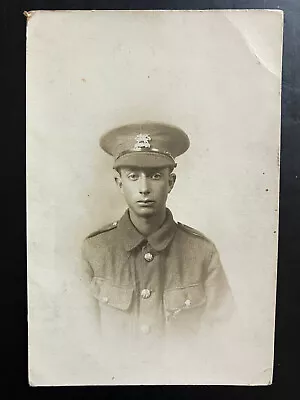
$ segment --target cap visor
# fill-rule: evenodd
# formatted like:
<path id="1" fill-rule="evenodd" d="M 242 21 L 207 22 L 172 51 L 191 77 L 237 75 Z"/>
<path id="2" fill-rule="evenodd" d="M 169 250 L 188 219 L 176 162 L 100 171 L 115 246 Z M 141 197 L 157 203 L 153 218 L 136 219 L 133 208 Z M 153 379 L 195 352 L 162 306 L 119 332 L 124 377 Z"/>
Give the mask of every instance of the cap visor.
<path id="1" fill-rule="evenodd" d="M 114 168 L 123 167 L 152 168 L 175 167 L 176 163 L 172 159 L 166 155 L 158 153 L 150 152 L 146 152 L 134 152 L 125 154 L 120 157 L 115 161 Z"/>

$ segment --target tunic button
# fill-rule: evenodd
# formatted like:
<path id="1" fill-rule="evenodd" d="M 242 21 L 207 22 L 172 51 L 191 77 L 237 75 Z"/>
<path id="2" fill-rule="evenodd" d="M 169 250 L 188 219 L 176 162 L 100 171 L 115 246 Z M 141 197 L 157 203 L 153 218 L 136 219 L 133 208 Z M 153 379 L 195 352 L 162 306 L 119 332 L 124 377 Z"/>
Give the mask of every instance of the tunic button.
<path id="1" fill-rule="evenodd" d="M 103 303 L 108 303 L 108 299 L 109 301 L 108 297 L 103 297 L 102 300 Z"/>
<path id="2" fill-rule="evenodd" d="M 149 325 L 141 325 L 141 326 L 140 328 L 142 333 L 146 334 L 150 333 L 150 331 L 151 329 Z"/>
<path id="3" fill-rule="evenodd" d="M 151 295 L 151 291 L 148 289 L 143 289 L 141 292 L 141 297 L 144 299 L 148 299 Z"/>
<path id="4" fill-rule="evenodd" d="M 153 259 L 153 255 L 152 254 L 148 252 L 148 254 L 147 252 L 144 256 L 144 258 L 147 262 L 151 262 Z"/>
<path id="5" fill-rule="evenodd" d="M 185 304 L 187 307 L 191 306 L 191 300 L 189 299 L 188 298 L 185 302 Z"/>

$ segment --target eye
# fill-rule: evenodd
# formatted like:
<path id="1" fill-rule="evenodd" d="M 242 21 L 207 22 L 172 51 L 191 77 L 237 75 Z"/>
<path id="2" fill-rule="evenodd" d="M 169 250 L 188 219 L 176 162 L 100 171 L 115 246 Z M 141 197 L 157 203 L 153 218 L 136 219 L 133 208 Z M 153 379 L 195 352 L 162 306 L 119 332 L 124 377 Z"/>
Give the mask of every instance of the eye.
<path id="1" fill-rule="evenodd" d="M 132 172 L 127 174 L 128 179 L 134 181 L 138 179 L 138 175 L 136 173 Z"/>
<path id="2" fill-rule="evenodd" d="M 151 178 L 154 180 L 158 180 L 161 179 L 161 173 L 157 173 L 159 172 L 155 173 L 154 173 Z"/>

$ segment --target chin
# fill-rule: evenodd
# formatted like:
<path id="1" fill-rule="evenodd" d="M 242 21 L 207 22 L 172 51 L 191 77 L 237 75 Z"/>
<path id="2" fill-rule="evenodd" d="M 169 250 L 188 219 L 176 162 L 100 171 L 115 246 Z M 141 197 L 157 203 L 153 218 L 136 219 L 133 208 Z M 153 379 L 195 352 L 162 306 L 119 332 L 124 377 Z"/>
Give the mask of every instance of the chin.
<path id="1" fill-rule="evenodd" d="M 134 209 L 133 211 L 138 217 L 145 218 L 150 218 L 156 215 L 158 211 L 152 208 L 137 208 L 139 209 Z"/>

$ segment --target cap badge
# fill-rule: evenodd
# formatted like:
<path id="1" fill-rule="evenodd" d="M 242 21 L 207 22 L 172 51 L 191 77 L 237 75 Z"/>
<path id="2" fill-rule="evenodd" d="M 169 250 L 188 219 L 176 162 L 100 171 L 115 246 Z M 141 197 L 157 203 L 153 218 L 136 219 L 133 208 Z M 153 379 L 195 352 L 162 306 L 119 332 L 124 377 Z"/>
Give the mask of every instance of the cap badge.
<path id="1" fill-rule="evenodd" d="M 135 138 L 136 142 L 134 146 L 134 149 L 137 150 L 144 148 L 149 148 L 151 147 L 149 141 L 151 141 L 152 140 L 150 136 L 149 135 L 140 133 Z"/>

